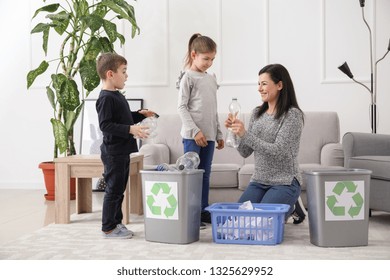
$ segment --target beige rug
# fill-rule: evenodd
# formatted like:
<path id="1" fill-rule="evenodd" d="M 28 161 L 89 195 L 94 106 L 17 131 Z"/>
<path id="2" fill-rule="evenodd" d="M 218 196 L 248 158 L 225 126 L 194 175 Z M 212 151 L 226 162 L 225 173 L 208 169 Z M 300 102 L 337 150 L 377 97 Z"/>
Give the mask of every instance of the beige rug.
<path id="1" fill-rule="evenodd" d="M 369 223 L 369 246 L 326 248 L 316 246 L 310 243 L 309 229 L 307 219 L 301 225 L 285 224 L 284 239 L 281 244 L 268 246 L 260 245 L 248 245 L 218 244 L 213 242 L 211 227 L 200 231 L 200 241 L 188 244 L 168 244 L 146 241 L 144 231 L 143 216 L 131 216 L 132 223 L 127 226 L 136 233 L 132 240 L 107 240 L 102 238 L 100 230 L 101 216 L 101 211 L 95 211 L 94 213 L 78 215 L 72 215 L 70 224 L 51 224 L 31 234 L 26 235 L 12 242 L 3 245 L 0 249 L 0 259 L 7 260 L 89 260 L 94 259 L 99 260 L 150 260 L 155 259 L 168 260 L 172 259 L 185 260 L 246 260 L 266 259 L 271 260 L 359 260 L 363 259 L 378 260 L 390 260 L 390 213 L 374 212 Z"/>

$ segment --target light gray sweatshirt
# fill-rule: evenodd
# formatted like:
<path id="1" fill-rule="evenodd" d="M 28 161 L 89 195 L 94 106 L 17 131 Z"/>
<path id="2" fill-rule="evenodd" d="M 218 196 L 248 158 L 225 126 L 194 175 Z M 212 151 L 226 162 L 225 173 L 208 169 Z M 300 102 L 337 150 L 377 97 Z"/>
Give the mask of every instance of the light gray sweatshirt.
<path id="1" fill-rule="evenodd" d="M 302 184 L 302 179 L 299 171 L 298 156 L 301 134 L 303 126 L 303 113 L 296 108 L 292 108 L 283 116 L 276 120 L 273 115 L 269 115 L 265 112 L 258 118 L 254 118 L 259 108 L 254 108 L 247 131 L 244 136 L 240 139 L 240 143 L 238 149 L 239 153 L 245 158 L 254 153 L 255 167 L 255 171 L 251 178 L 252 181 L 268 185 L 290 185 L 294 177 Z"/>
<path id="2" fill-rule="evenodd" d="M 195 135 L 201 130 L 208 141 L 214 141 L 223 139 L 223 135 L 220 128 L 217 109 L 217 97 L 216 95 L 218 87 L 215 76 L 207 73 L 198 72 L 190 70 L 186 70 L 183 76 L 179 77 L 179 87 L 178 112 L 182 121 L 181 136 L 185 139 L 194 139 Z"/>

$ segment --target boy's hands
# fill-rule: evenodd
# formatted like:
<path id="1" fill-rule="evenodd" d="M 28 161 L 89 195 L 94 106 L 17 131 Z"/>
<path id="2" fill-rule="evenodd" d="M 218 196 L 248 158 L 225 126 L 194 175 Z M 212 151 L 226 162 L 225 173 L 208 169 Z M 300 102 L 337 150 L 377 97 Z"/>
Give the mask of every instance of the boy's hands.
<path id="1" fill-rule="evenodd" d="M 133 135 L 134 137 L 143 139 L 148 138 L 149 134 L 147 131 L 149 128 L 148 126 L 132 125 L 131 124 L 129 133 Z"/>
<path id="2" fill-rule="evenodd" d="M 159 116 L 159 115 L 152 111 L 147 109 L 141 109 L 143 110 L 139 110 L 138 112 L 146 117 L 150 117 L 154 116 L 158 118 Z"/>

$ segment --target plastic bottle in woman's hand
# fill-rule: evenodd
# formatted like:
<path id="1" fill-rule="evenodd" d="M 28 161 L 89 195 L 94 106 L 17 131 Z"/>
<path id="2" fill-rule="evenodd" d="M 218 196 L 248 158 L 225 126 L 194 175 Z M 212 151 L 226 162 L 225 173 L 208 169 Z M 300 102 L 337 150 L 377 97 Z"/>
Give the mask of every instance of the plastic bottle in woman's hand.
<path id="1" fill-rule="evenodd" d="M 241 108 L 239 102 L 238 104 L 237 98 L 232 98 L 232 100 L 229 106 L 229 111 L 233 121 L 240 118 L 240 112 Z M 225 144 L 230 147 L 237 148 L 239 143 L 238 136 L 234 134 L 230 127 L 228 128 Z"/>

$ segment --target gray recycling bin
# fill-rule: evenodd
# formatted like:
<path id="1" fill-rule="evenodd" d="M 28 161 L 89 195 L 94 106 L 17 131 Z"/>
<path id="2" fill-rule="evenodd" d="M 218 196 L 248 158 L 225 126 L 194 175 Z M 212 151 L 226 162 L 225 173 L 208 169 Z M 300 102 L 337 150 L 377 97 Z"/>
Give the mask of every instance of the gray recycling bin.
<path id="1" fill-rule="evenodd" d="M 199 240 L 201 204 L 202 182 L 204 170 L 198 169 L 185 171 L 165 171 L 143 170 L 140 171 L 142 179 L 144 214 L 145 238 L 148 241 L 179 244 L 188 244 Z"/>
<path id="2" fill-rule="evenodd" d="M 364 246 L 368 245 L 369 200 L 370 179 L 371 171 L 362 169 L 338 169 L 336 170 L 319 170 L 305 171 L 304 174 L 306 181 L 310 238 L 312 244 L 323 247 L 337 247 Z"/>

